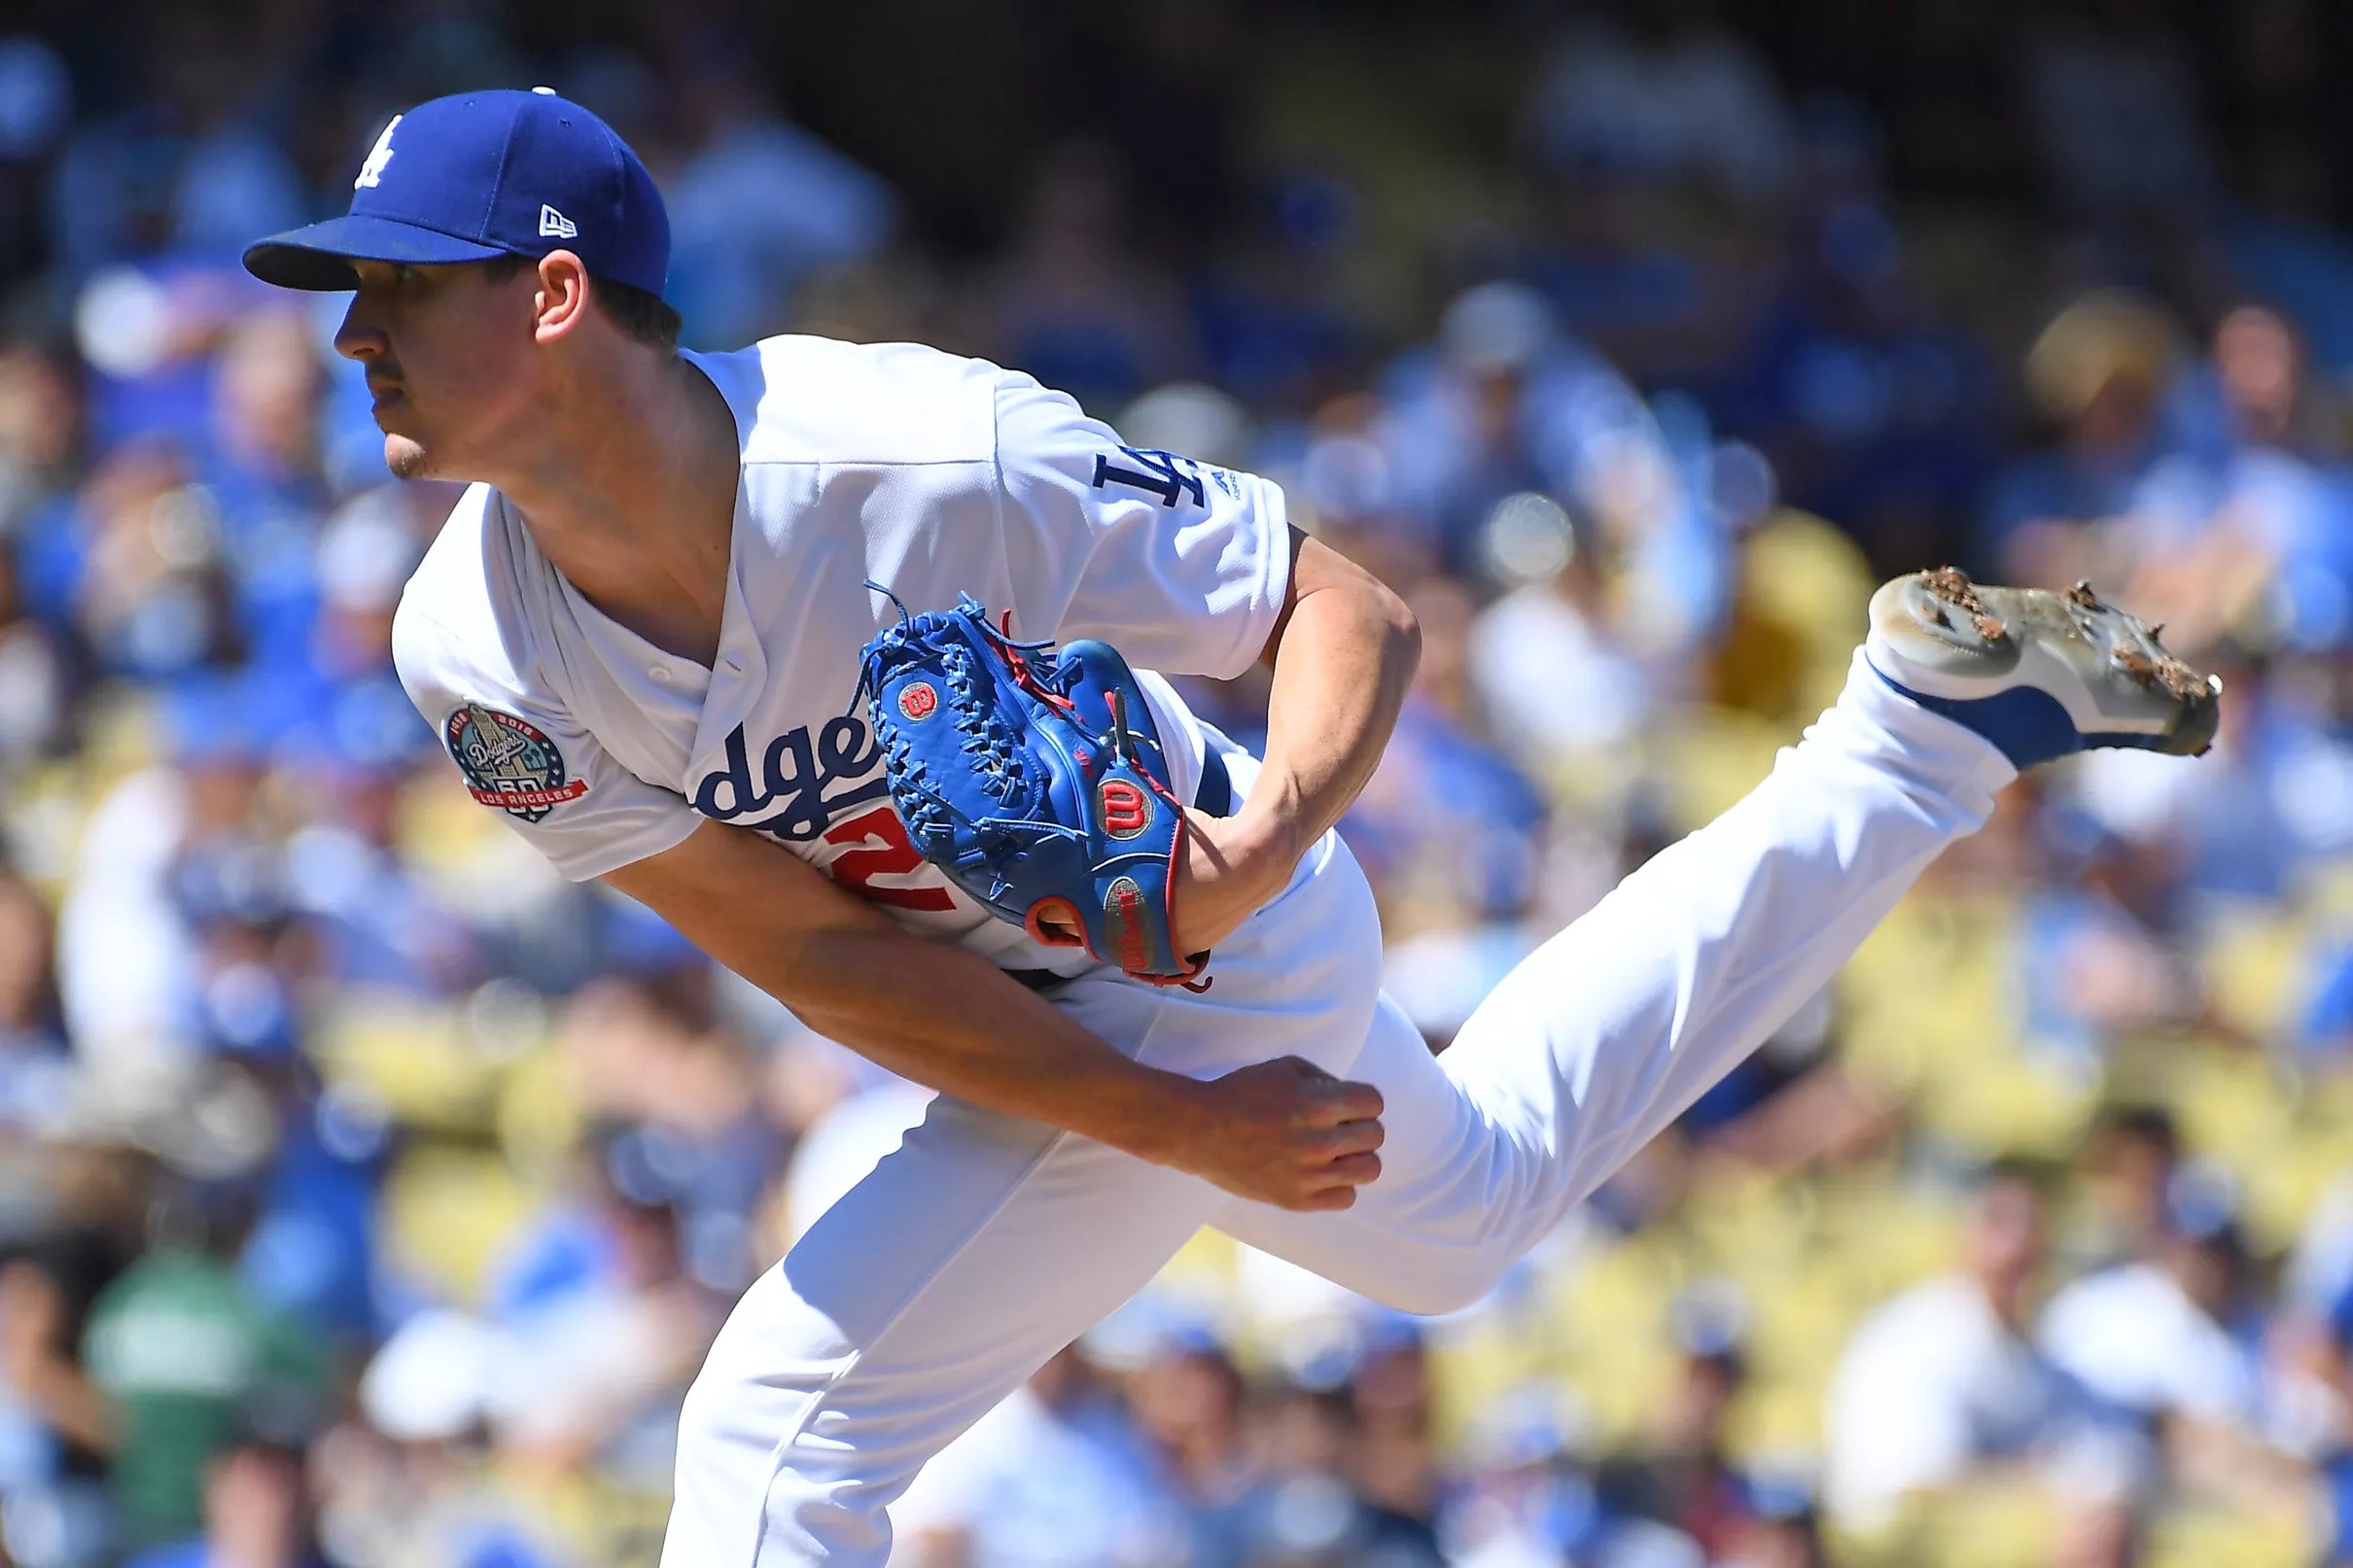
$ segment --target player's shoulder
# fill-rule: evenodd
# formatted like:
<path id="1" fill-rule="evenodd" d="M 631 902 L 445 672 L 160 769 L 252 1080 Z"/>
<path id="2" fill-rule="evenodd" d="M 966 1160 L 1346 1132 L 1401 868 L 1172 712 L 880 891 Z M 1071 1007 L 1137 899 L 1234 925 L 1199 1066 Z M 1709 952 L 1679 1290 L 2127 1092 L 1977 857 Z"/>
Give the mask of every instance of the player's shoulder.
<path id="1" fill-rule="evenodd" d="M 413 693 L 421 683 L 457 689 L 469 696 L 510 696 L 532 689 L 543 645 L 534 611 L 544 574 L 534 571 L 531 544 L 496 489 L 478 482 L 465 490 L 407 583 L 395 613 L 392 642 L 396 668 Z"/>
<path id="2" fill-rule="evenodd" d="M 815 335 L 773 336 L 730 354 L 691 356 L 727 399 L 745 432 L 746 463 L 821 464 L 833 468 L 990 462 L 994 453 L 997 388 L 1005 373 L 999 366 L 915 343 L 858 344 Z"/>

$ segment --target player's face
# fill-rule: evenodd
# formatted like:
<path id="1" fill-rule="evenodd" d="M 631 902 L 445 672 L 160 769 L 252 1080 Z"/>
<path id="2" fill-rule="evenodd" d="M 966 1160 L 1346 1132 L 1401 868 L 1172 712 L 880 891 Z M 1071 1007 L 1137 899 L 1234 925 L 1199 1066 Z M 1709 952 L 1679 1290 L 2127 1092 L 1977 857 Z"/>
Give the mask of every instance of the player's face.
<path id="1" fill-rule="evenodd" d="M 530 270 L 493 278 L 488 264 L 412 265 L 361 261 L 353 263 L 361 283 L 334 341 L 337 351 L 365 366 L 375 420 L 385 435 L 385 463 L 399 478 L 491 478 L 502 436 L 530 405 Z"/>

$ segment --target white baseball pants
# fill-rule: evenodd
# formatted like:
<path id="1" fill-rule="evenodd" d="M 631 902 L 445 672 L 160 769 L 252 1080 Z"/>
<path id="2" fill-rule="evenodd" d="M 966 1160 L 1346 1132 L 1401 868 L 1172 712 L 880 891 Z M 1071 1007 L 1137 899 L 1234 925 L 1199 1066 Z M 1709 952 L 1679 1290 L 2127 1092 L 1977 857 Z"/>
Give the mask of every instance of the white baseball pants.
<path id="1" fill-rule="evenodd" d="M 1204 1077 L 1290 1053 L 1378 1087 L 1387 1100 L 1384 1174 L 1343 1214 L 1293 1214 L 1237 1201 L 1205 1182 L 1040 1126 L 946 1100 L 741 1299 L 685 1403 L 664 1568 L 881 1567 L 892 1542 L 886 1512 L 927 1459 L 1141 1285 L 1206 1222 L 1392 1307 L 1429 1314 L 1472 1304 L 1580 1201 L 1816 993 L 1946 844 L 1982 826 L 2013 769 L 1991 745 L 1885 687 L 1857 656 L 1844 696 L 1741 803 L 1644 866 L 1510 974 L 1436 1059 L 1402 1011 L 1378 993 L 1381 938 L 1371 892 L 1344 845 L 1327 835 L 1284 893 L 1216 954 L 1213 989 L 1199 994 L 1092 978 L 1063 988 L 1057 1002 L 1107 1040 L 1152 1064 Z M 1247 788 L 1255 765 L 1234 757 L 1236 787 Z"/>

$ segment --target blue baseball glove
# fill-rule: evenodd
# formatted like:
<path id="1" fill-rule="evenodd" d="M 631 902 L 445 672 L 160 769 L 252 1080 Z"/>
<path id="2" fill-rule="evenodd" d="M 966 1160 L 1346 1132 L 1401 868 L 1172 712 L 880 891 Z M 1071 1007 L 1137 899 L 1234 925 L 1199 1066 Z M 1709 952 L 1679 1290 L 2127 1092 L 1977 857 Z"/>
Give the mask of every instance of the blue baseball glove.
<path id="1" fill-rule="evenodd" d="M 1048 946 L 1077 947 L 1147 983 L 1204 989 L 1206 955 L 1180 956 L 1172 942 L 1175 864 L 1186 824 L 1148 706 L 1125 659 L 1104 642 L 1078 640 L 1056 651 L 1051 643 L 1015 641 L 966 595 L 953 611 L 907 615 L 870 641 L 862 651 L 860 690 L 883 753 L 889 789 L 917 850 L 968 894 Z"/>

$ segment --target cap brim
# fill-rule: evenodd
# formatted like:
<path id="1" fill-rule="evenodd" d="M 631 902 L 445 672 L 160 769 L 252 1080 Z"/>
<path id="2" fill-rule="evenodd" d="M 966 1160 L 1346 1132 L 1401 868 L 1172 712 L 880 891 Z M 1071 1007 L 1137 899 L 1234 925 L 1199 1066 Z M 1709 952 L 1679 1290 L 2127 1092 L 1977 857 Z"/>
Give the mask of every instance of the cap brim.
<path id="1" fill-rule="evenodd" d="M 359 283 L 350 262 L 362 260 L 417 264 L 452 264 L 489 260 L 507 254 L 505 250 L 395 220 L 370 215 L 346 215 L 263 239 L 243 252 L 243 265 L 263 282 L 289 289 L 327 292 L 355 290 Z"/>

